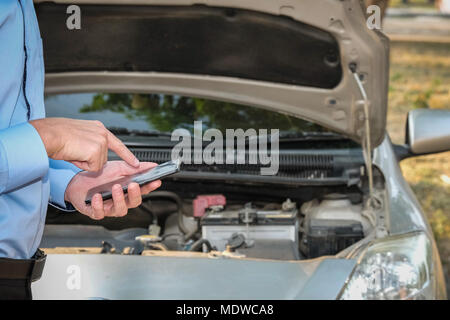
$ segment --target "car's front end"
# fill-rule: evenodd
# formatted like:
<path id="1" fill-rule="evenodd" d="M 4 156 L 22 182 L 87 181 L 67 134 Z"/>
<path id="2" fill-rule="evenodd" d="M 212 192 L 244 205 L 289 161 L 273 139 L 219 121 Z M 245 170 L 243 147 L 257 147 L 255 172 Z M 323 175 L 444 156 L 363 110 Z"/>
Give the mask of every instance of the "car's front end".
<path id="1" fill-rule="evenodd" d="M 41 246 L 48 254 L 44 275 L 33 287 L 33 296 L 38 299 L 370 299 L 446 299 L 445 286 L 438 252 L 426 219 L 398 166 L 398 155 L 385 132 L 388 79 L 388 41 L 381 33 L 367 29 L 360 1 L 296 1 L 284 7 L 273 1 L 202 1 L 200 5 L 187 1 L 130 1 L 126 3 L 110 0 L 108 5 L 95 1 L 79 1 L 83 22 L 80 31 L 57 26 L 67 18 L 65 1 L 45 2 L 35 1 L 46 53 L 46 115 L 100 120 L 143 161 L 163 162 L 171 159 L 174 150 L 182 139 L 188 151 L 181 172 L 164 180 L 161 188 L 143 199 L 143 204 L 125 217 L 94 221 L 75 213 L 66 213 L 50 207 Z M 227 138 L 228 130 L 233 130 L 230 144 L 211 145 L 218 137 Z M 173 132 L 182 128 L 173 142 Z M 256 154 L 251 152 L 251 146 L 258 146 Z"/>

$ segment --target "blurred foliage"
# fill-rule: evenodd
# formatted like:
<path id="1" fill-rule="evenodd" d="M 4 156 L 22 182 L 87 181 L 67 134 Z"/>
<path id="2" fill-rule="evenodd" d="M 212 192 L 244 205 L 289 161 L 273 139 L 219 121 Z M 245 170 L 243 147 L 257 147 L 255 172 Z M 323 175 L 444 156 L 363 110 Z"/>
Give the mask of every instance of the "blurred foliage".
<path id="1" fill-rule="evenodd" d="M 450 43 L 434 43 L 400 42 L 391 42 L 391 61 L 390 72 L 388 122 L 388 130 L 393 141 L 397 143 L 403 143 L 407 112 L 412 109 L 417 108 L 446 109 L 450 109 Z"/>
<path id="2" fill-rule="evenodd" d="M 429 87 L 422 91 L 419 91 L 416 95 L 415 99 L 413 101 L 413 107 L 417 109 L 420 108 L 430 108 L 430 100 L 433 96 L 436 92 L 437 93 L 436 89 L 439 85 L 440 82 L 439 79 L 434 79 L 430 85 L 429 86 Z"/>

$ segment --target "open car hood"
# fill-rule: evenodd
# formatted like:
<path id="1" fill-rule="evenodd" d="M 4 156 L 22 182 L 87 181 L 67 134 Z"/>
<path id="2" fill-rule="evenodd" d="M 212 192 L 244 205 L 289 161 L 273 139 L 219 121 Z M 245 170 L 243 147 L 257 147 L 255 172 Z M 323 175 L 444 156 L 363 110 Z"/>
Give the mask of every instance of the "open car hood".
<path id="1" fill-rule="evenodd" d="M 207 300 L 209 299 L 240 300 L 249 298 L 261 300 L 282 299 L 309 300 L 315 299 L 328 300 L 336 299 L 357 262 L 352 259 L 340 259 L 329 257 L 303 261 L 278 261 L 258 259 L 231 259 L 209 256 L 200 252 L 190 256 L 165 256 L 156 251 L 154 256 L 137 256 L 86 254 L 49 254 L 46 263 L 42 278 L 32 285 L 33 298 L 38 300 L 61 299 L 177 299 Z M 72 278 L 77 271 L 81 275 L 78 290 L 71 287 Z"/>
<path id="2" fill-rule="evenodd" d="M 310 120 L 359 142 L 363 140 L 367 126 L 365 114 L 369 117 L 371 148 L 378 146 L 384 138 L 386 119 L 389 59 L 388 39 L 382 33 L 368 29 L 360 0 L 292 0 L 283 2 L 267 0 L 75 0 L 35 0 L 43 41 L 47 76 L 46 93 L 61 93 L 94 91 L 113 92 L 155 92 L 188 95 L 251 105 Z M 67 10 L 69 4 L 77 4 L 81 10 L 81 29 L 70 29 L 70 15 Z M 354 75 L 350 69 L 352 64 L 357 73 L 367 94 L 368 113 L 363 111 L 365 104 Z"/>

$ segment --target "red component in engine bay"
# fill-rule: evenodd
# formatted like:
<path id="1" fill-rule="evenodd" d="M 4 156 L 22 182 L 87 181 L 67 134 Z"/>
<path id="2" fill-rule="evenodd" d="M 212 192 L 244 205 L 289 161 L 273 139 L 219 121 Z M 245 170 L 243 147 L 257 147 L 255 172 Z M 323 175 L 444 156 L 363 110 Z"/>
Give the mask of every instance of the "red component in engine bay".
<path id="1" fill-rule="evenodd" d="M 200 218 L 201 217 L 205 214 L 205 210 L 210 207 L 215 206 L 225 206 L 226 204 L 226 200 L 225 196 L 220 194 L 215 194 L 217 195 L 200 195 L 196 197 L 193 201 L 193 216 L 196 217 Z"/>

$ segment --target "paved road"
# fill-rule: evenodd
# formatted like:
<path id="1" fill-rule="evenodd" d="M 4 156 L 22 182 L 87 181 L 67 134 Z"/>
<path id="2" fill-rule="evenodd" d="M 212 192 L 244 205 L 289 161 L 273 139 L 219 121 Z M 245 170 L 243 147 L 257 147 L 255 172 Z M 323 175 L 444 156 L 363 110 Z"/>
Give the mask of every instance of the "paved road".
<path id="1" fill-rule="evenodd" d="M 424 11 L 395 9 L 389 9 L 383 23 L 383 32 L 387 34 L 393 41 L 424 41 L 443 42 L 450 43 L 450 15 L 446 14 L 440 14 L 433 10 Z"/>

